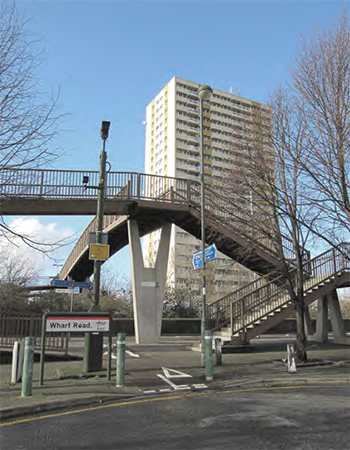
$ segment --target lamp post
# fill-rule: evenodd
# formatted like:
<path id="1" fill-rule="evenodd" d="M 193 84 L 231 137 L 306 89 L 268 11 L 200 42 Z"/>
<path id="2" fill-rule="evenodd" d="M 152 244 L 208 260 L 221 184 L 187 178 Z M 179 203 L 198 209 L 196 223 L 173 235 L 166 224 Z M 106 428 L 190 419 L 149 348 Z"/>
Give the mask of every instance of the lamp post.
<path id="1" fill-rule="evenodd" d="M 103 221 L 104 211 L 105 187 L 105 181 L 106 165 L 107 155 L 105 149 L 105 144 L 108 137 L 109 132 L 110 122 L 107 121 L 103 121 L 101 127 L 101 136 L 103 143 L 103 147 L 100 156 L 99 181 L 98 190 L 97 208 L 96 219 L 96 244 L 102 244 Z M 94 303 L 91 309 L 93 311 L 99 311 L 100 309 L 99 304 L 101 269 L 102 262 L 98 260 L 94 260 L 94 272 L 93 295 L 93 299 Z"/>
<path id="2" fill-rule="evenodd" d="M 103 143 L 103 147 L 100 156 L 99 178 L 97 203 L 96 222 L 96 244 L 102 244 L 103 219 L 104 213 L 106 163 L 107 157 L 105 149 L 105 145 L 109 132 L 110 122 L 106 121 L 103 121 L 101 127 L 101 136 Z M 92 372 L 102 370 L 103 342 L 103 335 L 99 334 L 85 333 L 85 368 L 86 372 Z M 100 311 L 99 301 L 100 291 L 101 266 L 102 262 L 98 260 L 94 260 L 94 267 L 93 300 L 93 304 L 89 311 Z M 83 180 L 84 183 L 89 181 L 88 180 Z"/>
<path id="3" fill-rule="evenodd" d="M 202 255 L 202 304 L 201 327 L 201 365 L 205 366 L 205 340 L 206 318 L 206 286 L 205 263 L 205 191 L 204 168 L 204 159 L 203 136 L 203 100 L 209 101 L 213 94 L 213 91 L 211 87 L 207 85 L 201 85 L 198 90 L 200 119 L 200 143 L 201 165 L 201 175 L 200 179 L 201 187 L 201 233 Z"/>

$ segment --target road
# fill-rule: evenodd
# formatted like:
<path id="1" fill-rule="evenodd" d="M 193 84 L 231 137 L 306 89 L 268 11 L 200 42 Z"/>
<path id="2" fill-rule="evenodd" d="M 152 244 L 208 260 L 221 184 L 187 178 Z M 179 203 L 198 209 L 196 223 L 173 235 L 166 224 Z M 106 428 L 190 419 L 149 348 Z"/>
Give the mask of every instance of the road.
<path id="1" fill-rule="evenodd" d="M 304 387 L 262 388 L 241 390 L 209 391 L 185 393 L 177 392 L 161 397 L 148 397 L 97 406 L 74 411 L 68 411 L 21 419 L 1 425 L 1 450 L 31 449 L 35 450 L 74 449 L 124 450 L 147 449 L 157 450 L 174 449 L 190 449 L 281 450 L 344 450 L 349 448 L 349 387 Z"/>

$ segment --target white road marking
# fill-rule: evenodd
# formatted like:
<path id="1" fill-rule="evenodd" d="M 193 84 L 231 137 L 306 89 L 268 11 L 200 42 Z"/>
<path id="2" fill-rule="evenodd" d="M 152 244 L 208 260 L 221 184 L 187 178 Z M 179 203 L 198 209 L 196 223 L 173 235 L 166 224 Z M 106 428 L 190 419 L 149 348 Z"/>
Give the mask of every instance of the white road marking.
<path id="1" fill-rule="evenodd" d="M 163 375 L 162 374 L 158 374 L 156 375 L 168 384 L 174 389 L 176 389 L 176 385 L 173 383 L 167 378 Z"/>
<path id="2" fill-rule="evenodd" d="M 198 423 L 197 428 L 205 428 L 215 426 L 215 423 L 220 422 L 220 424 L 227 422 L 230 423 L 235 423 L 236 426 L 248 420 L 254 421 L 256 427 L 267 428 L 271 428 L 284 426 L 293 427 L 300 427 L 300 424 L 283 417 L 271 414 L 267 411 L 246 411 L 243 413 L 236 413 L 223 415 L 213 416 L 209 416 L 204 418 Z"/>
<path id="3" fill-rule="evenodd" d="M 163 372 L 165 376 L 169 379 L 170 378 L 191 378 L 192 376 L 183 372 L 181 372 L 177 370 L 164 367 L 162 367 Z M 172 374 L 169 373 L 172 372 Z"/>
<path id="4" fill-rule="evenodd" d="M 155 390 L 146 390 L 148 391 L 143 391 L 144 394 L 154 393 L 158 392 Z"/>
<path id="5" fill-rule="evenodd" d="M 168 378 L 161 374 L 158 374 L 156 375 L 168 384 L 175 390 L 182 390 L 189 389 L 191 388 L 187 385 L 176 385 L 168 379 Z"/>
<path id="6" fill-rule="evenodd" d="M 140 355 L 132 352 L 133 351 L 127 350 L 124 352 L 128 354 L 128 355 L 133 357 L 138 358 L 140 357 Z"/>
<path id="7" fill-rule="evenodd" d="M 111 359 L 117 359 L 116 354 L 115 356 L 112 352 L 111 354 Z M 102 354 L 108 356 L 108 352 L 105 352 Z"/>
<path id="8" fill-rule="evenodd" d="M 208 386 L 204 384 L 193 384 L 193 387 L 196 389 L 204 389 L 208 388 Z"/>

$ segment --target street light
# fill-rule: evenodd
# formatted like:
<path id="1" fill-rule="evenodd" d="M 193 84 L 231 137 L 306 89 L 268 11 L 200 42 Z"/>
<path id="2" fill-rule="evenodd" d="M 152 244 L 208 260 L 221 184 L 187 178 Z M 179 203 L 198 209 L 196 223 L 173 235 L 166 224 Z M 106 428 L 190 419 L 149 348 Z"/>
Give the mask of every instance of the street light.
<path id="1" fill-rule="evenodd" d="M 205 340 L 206 318 L 206 286 L 205 263 L 205 197 L 204 162 L 203 135 L 203 101 L 206 100 L 206 101 L 210 100 L 213 94 L 213 91 L 211 87 L 207 85 L 201 85 L 198 90 L 200 119 L 200 143 L 201 165 L 201 175 L 200 179 L 201 185 L 201 226 L 202 260 L 202 304 L 201 327 L 201 365 L 205 366 Z"/>
<path id="2" fill-rule="evenodd" d="M 104 141 L 108 138 L 110 123 L 109 121 L 103 121 L 101 127 L 101 137 L 103 140 Z"/>
<path id="3" fill-rule="evenodd" d="M 102 121 L 100 134 L 103 142 L 103 147 L 100 156 L 99 182 L 98 189 L 97 209 L 96 218 L 96 244 L 101 244 L 102 242 L 103 223 L 104 209 L 105 187 L 106 162 L 107 156 L 105 149 L 105 143 L 108 137 L 109 132 L 110 122 L 106 121 Z M 100 279 L 102 262 L 98 260 L 94 260 L 94 273 L 93 296 L 94 302 L 92 310 L 98 311 L 99 309 Z"/>
<path id="4" fill-rule="evenodd" d="M 105 149 L 105 143 L 108 137 L 110 124 L 108 121 L 103 121 L 101 127 L 100 133 L 103 143 L 103 147 L 100 156 L 99 178 L 97 203 L 96 222 L 96 244 L 101 244 L 102 240 L 104 208 L 106 178 L 106 163 L 107 155 Z M 86 372 L 98 371 L 102 369 L 103 339 L 102 333 L 98 334 L 86 333 L 85 338 L 85 368 Z M 101 270 L 102 261 L 94 260 L 94 267 L 93 300 L 93 304 L 89 311 L 100 311 L 99 301 Z M 88 182 L 89 180 L 83 177 L 83 182 Z"/>

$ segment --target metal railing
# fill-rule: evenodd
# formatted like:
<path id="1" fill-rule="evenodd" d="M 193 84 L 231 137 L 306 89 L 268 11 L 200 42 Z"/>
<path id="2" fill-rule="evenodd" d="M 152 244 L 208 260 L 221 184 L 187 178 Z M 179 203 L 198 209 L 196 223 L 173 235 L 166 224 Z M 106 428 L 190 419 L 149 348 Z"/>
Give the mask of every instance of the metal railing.
<path id="1" fill-rule="evenodd" d="M 267 316 L 275 311 L 291 304 L 291 298 L 285 286 L 285 281 L 282 275 L 271 279 L 264 277 L 260 277 L 253 282 L 230 294 L 214 302 L 207 306 L 207 317 L 209 322 L 214 330 L 229 326 L 233 336 L 241 332 L 245 332 L 248 326 Z M 324 283 L 331 280 L 345 271 L 350 271 L 350 260 L 344 254 L 334 249 L 331 249 L 302 264 L 305 277 L 303 285 L 305 298 L 310 293 Z M 292 269 L 290 273 L 295 286 L 297 273 L 296 269 Z"/>
<path id="2" fill-rule="evenodd" d="M 41 344 L 42 318 L 42 315 L 9 315 L 3 314 L 0 319 L 0 347 L 13 347 L 14 342 L 23 340 L 27 337 L 34 337 L 35 348 L 40 348 Z M 66 345 L 67 333 L 46 333 L 46 349 L 53 351 L 66 351 Z"/>
<path id="3" fill-rule="evenodd" d="M 220 224 L 235 231 L 247 241 L 256 245 L 278 259 L 281 258 L 275 244 L 275 239 L 262 232 L 262 230 L 254 226 L 254 220 L 249 213 L 238 205 L 228 205 L 227 199 L 220 194 L 220 191 L 206 186 L 205 193 L 205 203 L 206 207 L 210 213 L 210 218 Z M 200 209 L 200 185 L 197 183 L 192 183 L 190 187 L 190 203 L 198 209 Z M 292 241 L 286 237 L 282 235 L 282 245 L 285 258 L 291 261 L 295 260 L 295 253 L 293 249 Z"/>
<path id="4" fill-rule="evenodd" d="M 40 169 L 22 169 L 2 168 L 0 172 L 0 197 L 5 198 L 11 197 L 40 198 L 55 199 L 62 198 L 83 199 L 96 198 L 98 193 L 99 173 L 95 171 L 71 171 Z M 108 172 L 106 175 L 106 198 L 110 199 L 118 196 L 122 198 L 145 199 L 156 199 L 164 192 L 173 188 L 174 191 L 185 188 L 187 180 L 170 177 L 143 174 L 132 172 Z M 89 181 L 87 185 L 88 190 L 83 183 L 83 177 L 88 177 Z M 129 186 L 129 189 L 121 194 L 119 193 L 125 186 Z M 170 199 L 164 198 L 163 201 L 170 201 Z"/>

